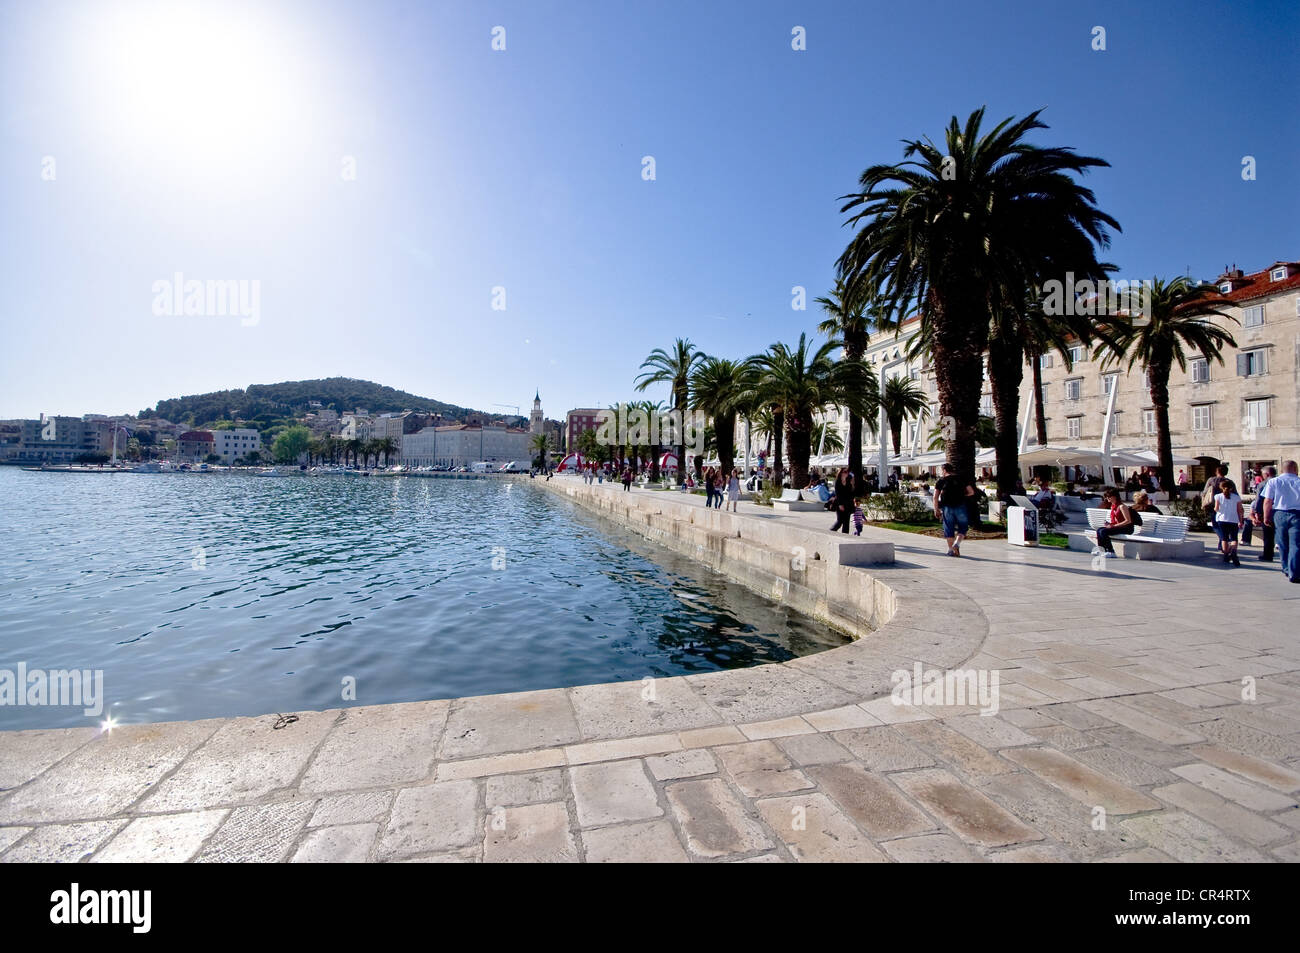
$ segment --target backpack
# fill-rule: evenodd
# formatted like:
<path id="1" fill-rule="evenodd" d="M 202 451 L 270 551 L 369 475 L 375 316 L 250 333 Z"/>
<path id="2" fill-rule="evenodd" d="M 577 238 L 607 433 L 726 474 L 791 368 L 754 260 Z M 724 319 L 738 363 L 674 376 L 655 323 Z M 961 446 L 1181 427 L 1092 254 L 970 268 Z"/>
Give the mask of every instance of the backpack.
<path id="1" fill-rule="evenodd" d="M 1221 478 L 1216 476 L 1209 479 L 1206 483 L 1202 491 L 1201 504 L 1203 510 L 1208 510 L 1213 508 L 1214 504 L 1214 497 L 1218 491 L 1219 485 Z"/>

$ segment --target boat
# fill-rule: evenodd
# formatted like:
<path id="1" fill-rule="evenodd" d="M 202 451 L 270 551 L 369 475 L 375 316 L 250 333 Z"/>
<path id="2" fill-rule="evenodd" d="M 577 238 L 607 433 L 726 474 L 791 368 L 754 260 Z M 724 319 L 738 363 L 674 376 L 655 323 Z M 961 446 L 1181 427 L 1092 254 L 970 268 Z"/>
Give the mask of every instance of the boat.
<path id="1" fill-rule="evenodd" d="M 255 476 L 264 477 L 286 477 L 288 474 L 273 467 L 260 470 Z"/>
<path id="2" fill-rule="evenodd" d="M 138 465 L 129 471 L 135 473 L 168 473 L 177 472 L 176 466 L 169 461 L 149 461 Z"/>

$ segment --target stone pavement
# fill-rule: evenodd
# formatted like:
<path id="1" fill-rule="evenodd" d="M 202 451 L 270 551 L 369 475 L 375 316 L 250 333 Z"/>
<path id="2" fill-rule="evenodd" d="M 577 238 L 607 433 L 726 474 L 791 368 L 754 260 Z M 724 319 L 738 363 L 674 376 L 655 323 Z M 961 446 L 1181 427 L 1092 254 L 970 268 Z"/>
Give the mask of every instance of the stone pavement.
<path id="1" fill-rule="evenodd" d="M 1097 572 L 1086 554 L 968 541 L 962 560 L 944 558 L 941 540 L 872 529 L 871 538 L 893 541 L 898 562 L 869 572 L 899 593 L 898 617 L 853 645 L 789 663 L 679 678 L 311 713 L 279 731 L 274 716 L 121 727 L 102 737 L 87 729 L 0 733 L 0 861 L 833 861 L 1300 861 L 1300 589 L 1243 548 L 1243 566 L 1110 560 Z M 996 714 L 982 715 L 974 705 L 895 705 L 889 696 L 889 672 L 954 661 L 999 677 Z M 775 514 L 742 503 L 747 519 L 793 520 L 824 532 L 831 520 L 821 513 Z M 904 616 L 933 591 L 939 610 Z M 673 507 L 702 506 L 702 499 L 660 494 Z"/>

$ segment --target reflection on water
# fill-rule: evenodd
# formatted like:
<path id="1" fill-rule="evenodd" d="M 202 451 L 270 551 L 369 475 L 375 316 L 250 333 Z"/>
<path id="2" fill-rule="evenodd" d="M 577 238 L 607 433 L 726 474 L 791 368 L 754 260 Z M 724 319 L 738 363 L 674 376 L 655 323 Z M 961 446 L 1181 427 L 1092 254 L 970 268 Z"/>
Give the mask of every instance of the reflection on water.
<path id="1" fill-rule="evenodd" d="M 214 474 L 80 476 L 0 469 L 0 668 L 103 669 L 105 693 L 117 718 L 137 722 L 323 708 L 526 690 L 709 671 L 783 660 L 841 645 L 846 638 L 524 482 L 328 477 L 272 479 Z M 80 709 L 2 706 L 0 729 L 87 724 Z M 347 678 L 355 679 L 356 700 L 341 696 Z"/>

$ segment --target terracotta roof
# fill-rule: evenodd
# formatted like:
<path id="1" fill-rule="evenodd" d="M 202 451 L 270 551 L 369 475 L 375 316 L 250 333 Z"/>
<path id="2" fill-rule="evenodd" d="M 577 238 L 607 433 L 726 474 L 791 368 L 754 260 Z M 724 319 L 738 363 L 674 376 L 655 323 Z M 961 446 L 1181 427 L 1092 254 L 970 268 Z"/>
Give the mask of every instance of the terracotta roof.
<path id="1" fill-rule="evenodd" d="M 1264 270 L 1236 277 L 1227 272 L 1215 279 L 1215 286 L 1231 279 L 1235 287 L 1233 291 L 1225 294 L 1220 293 L 1218 297 L 1230 302 L 1237 303 L 1300 288 L 1300 262 L 1289 262 L 1279 261 Z M 1292 273 L 1289 277 L 1280 281 L 1270 280 L 1270 272 L 1280 265 L 1288 265 Z"/>

